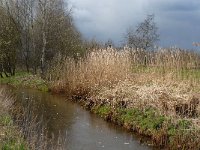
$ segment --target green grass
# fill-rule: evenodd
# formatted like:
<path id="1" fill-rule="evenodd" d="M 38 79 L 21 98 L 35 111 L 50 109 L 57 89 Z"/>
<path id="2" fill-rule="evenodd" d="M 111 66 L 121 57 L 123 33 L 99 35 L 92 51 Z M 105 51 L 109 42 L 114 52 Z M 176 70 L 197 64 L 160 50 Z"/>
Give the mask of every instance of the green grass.
<path id="1" fill-rule="evenodd" d="M 190 79 L 191 78 L 196 79 L 200 79 L 200 69 L 183 69 L 179 71 L 179 75 L 183 78 L 181 79 Z"/>
<path id="2" fill-rule="evenodd" d="M 20 132 L 19 132 L 17 127 L 13 124 L 13 121 L 10 115 L 8 114 L 0 114 L 0 149 L 5 150 L 23 150 L 27 149 L 27 147 L 22 137 Z"/>
<path id="3" fill-rule="evenodd" d="M 149 108 L 144 110 L 141 110 L 137 108 L 121 109 L 112 109 L 112 107 L 104 105 L 105 106 L 94 106 L 92 109 L 93 112 L 104 118 L 111 114 L 118 120 L 124 124 L 128 124 L 134 127 L 135 126 L 139 126 L 143 133 L 152 134 L 156 131 L 159 131 L 163 126 L 163 125 L 167 126 L 168 131 L 175 130 L 175 132 L 178 130 L 183 130 L 190 129 L 191 125 L 192 125 L 191 121 L 185 120 L 186 119 L 181 119 L 175 123 L 172 122 L 171 119 L 166 117 L 166 116 L 159 114 L 157 110 L 153 108 Z"/>
<path id="4" fill-rule="evenodd" d="M 182 132 L 183 133 L 187 130 L 193 129 L 191 128 L 192 124 L 191 121 L 185 120 L 186 119 L 182 119 L 180 120 L 176 123 L 169 123 L 168 126 L 168 131 L 167 131 L 169 135 L 173 137 L 174 136 L 176 136 L 176 134 Z"/>
<path id="5" fill-rule="evenodd" d="M 20 86 L 31 88 L 37 89 L 42 91 L 46 91 L 45 92 L 49 90 L 48 87 L 47 83 L 37 75 L 33 75 L 29 73 L 25 72 L 17 72 L 15 76 L 7 77 L 4 76 L 4 78 L 0 78 L 0 83 L 4 84 L 8 84 L 16 87 L 22 87 Z"/>
<path id="6" fill-rule="evenodd" d="M 1 116 L 0 117 L 0 125 L 5 126 L 9 126 L 13 125 L 13 123 L 12 118 L 8 115 L 3 115 Z"/>
<path id="7" fill-rule="evenodd" d="M 187 80 L 189 79 L 198 80 L 199 82 L 200 78 L 200 69 L 195 69 L 177 68 L 155 67 L 150 67 L 144 66 L 140 65 L 142 66 L 135 66 L 132 68 L 132 72 L 135 73 L 154 73 L 152 72 L 157 73 L 163 75 L 167 74 L 168 73 L 174 73 L 174 77 L 178 78 L 179 79 Z"/>
<path id="8" fill-rule="evenodd" d="M 151 135 L 156 131 L 157 131 L 161 128 L 163 124 L 166 119 L 164 116 L 158 114 L 155 109 L 150 108 L 143 111 L 136 108 L 131 108 L 133 109 L 125 109 L 123 113 L 121 114 L 120 118 L 124 123 L 126 125 L 134 127 L 132 128 L 138 127 L 140 128 L 140 132 L 147 135 Z"/>
<path id="9" fill-rule="evenodd" d="M 103 106 L 99 105 L 100 106 L 93 106 L 91 110 L 103 118 L 108 121 L 114 122 L 125 127 L 126 128 L 130 130 L 136 131 L 142 135 L 148 136 L 152 139 L 154 144 L 158 146 L 166 146 L 165 144 L 168 143 L 167 146 L 175 148 L 175 150 L 180 142 L 184 146 L 188 148 L 195 147 L 195 146 L 199 147 L 199 145 L 200 144 L 196 145 L 194 144 L 199 141 L 198 140 L 197 136 L 200 131 L 193 128 L 192 126 L 192 122 L 188 120 L 182 119 L 180 119 L 174 122 L 174 119 L 160 114 L 158 112 L 155 108 L 148 108 L 144 110 L 143 110 L 136 108 L 127 108 L 129 109 L 123 108 L 117 108 L 115 109 L 110 106 L 104 105 Z M 194 138 L 192 142 L 187 142 L 187 138 L 192 136 L 192 133 Z M 175 140 L 179 137 L 182 137 L 178 139 L 180 140 Z"/>
<path id="10" fill-rule="evenodd" d="M 143 131 L 148 130 L 159 130 L 159 128 L 161 128 L 163 123 L 167 120 L 165 117 L 159 114 L 158 114 L 156 110 L 152 108 L 149 108 L 145 110 L 144 111 L 137 108 L 121 109 L 117 109 L 115 110 L 111 108 L 113 107 L 108 106 L 104 105 L 106 106 L 96 106 L 92 108 L 92 111 L 97 114 L 104 118 L 108 115 L 111 114 L 116 115 L 117 119 L 124 123 L 125 124 L 129 124 L 133 126 L 140 126 L 140 127 Z"/>
<path id="11" fill-rule="evenodd" d="M 2 150 L 27 150 L 28 148 L 24 145 L 26 144 L 20 143 L 17 142 L 19 141 L 11 140 L 9 141 L 4 143 L 3 147 L 2 145 Z"/>
<path id="12" fill-rule="evenodd" d="M 111 107 L 107 106 L 101 106 L 103 107 L 99 107 L 95 110 L 95 114 L 96 113 L 103 117 L 103 116 L 107 116 L 111 111 Z"/>

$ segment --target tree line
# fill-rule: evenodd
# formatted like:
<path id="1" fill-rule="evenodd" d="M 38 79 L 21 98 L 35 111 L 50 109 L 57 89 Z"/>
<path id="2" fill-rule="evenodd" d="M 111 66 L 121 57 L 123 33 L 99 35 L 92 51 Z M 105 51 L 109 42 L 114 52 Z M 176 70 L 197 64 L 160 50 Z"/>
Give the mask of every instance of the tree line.
<path id="1" fill-rule="evenodd" d="M 3 73 L 6 77 L 14 75 L 16 69 L 26 70 L 28 72 L 45 74 L 45 73 L 51 65 L 53 58 L 59 58 L 60 63 L 68 56 L 76 58 L 84 54 L 88 49 L 101 48 L 103 47 L 102 43 L 100 43 L 94 39 L 90 40 L 84 40 L 74 24 L 72 16 L 72 10 L 68 6 L 65 0 L 0 0 L 0 71 L 0 76 L 3 77 Z M 147 50 L 152 49 L 159 38 L 157 31 L 157 27 L 154 21 L 154 15 L 148 15 L 144 21 L 137 26 L 136 30 L 132 30 L 135 28 L 128 28 L 126 35 L 126 43 L 130 48 Z M 110 38 L 104 45 L 106 47 L 110 47 L 114 45 L 112 40 Z"/>
<path id="2" fill-rule="evenodd" d="M 64 0 L 0 0 L 0 65 L 0 76 L 3 72 L 7 76 L 14 75 L 16 68 L 24 69 L 28 72 L 32 72 L 37 73 L 38 70 L 40 70 L 41 74 L 44 74 L 46 69 L 48 68 L 51 61 L 56 55 L 61 55 L 63 58 L 69 56 L 76 57 L 78 52 L 80 54 L 84 52 L 85 48 L 84 50 L 82 43 L 83 41 L 81 35 L 78 31 L 75 26 L 72 18 L 71 11 Z"/>

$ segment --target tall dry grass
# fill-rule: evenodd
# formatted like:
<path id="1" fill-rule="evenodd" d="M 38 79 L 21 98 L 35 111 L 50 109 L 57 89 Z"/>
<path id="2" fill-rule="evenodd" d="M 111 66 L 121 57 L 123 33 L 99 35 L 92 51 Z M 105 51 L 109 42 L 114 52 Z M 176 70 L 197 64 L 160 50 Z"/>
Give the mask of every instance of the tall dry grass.
<path id="1" fill-rule="evenodd" d="M 200 73 L 199 69 L 200 65 L 200 57 L 199 53 L 193 51 L 189 51 L 176 48 L 170 48 L 168 49 L 159 49 L 155 51 L 149 51 L 128 49 L 119 51 L 112 49 L 105 49 L 95 50 L 87 54 L 84 58 L 76 59 L 71 58 L 61 59 L 63 57 L 60 56 L 56 58 L 53 65 L 53 69 L 50 70 L 48 74 L 48 78 L 52 81 L 51 88 L 53 91 L 60 92 L 66 92 L 78 94 L 86 94 L 102 87 L 111 87 L 120 81 L 123 81 L 127 79 L 138 81 L 143 83 L 158 79 L 173 81 L 180 80 L 181 83 L 184 80 L 189 81 L 193 84 L 197 85 L 200 81 Z M 138 76 L 145 76 L 144 80 L 137 80 Z M 135 79 L 131 76 L 135 75 Z"/>
<path id="2" fill-rule="evenodd" d="M 3 88 L 0 88 L 0 114 L 3 114 L 8 113 L 13 103 L 11 100 L 10 102 L 11 96 L 8 96 Z"/>
<path id="3" fill-rule="evenodd" d="M 58 65 L 57 64 L 55 68 L 54 66 L 53 74 L 54 80 L 51 88 L 55 91 L 59 92 L 60 91 L 66 92 L 72 94 L 77 94 L 81 95 L 86 94 L 86 95 L 105 86 L 111 87 L 111 86 L 120 81 L 125 80 L 130 77 L 131 67 L 131 63 L 130 56 L 128 51 L 117 51 L 112 49 L 108 49 L 106 50 L 99 50 L 93 51 L 87 54 L 84 58 L 80 58 L 79 60 L 76 60 L 72 58 L 68 58 L 64 60 L 62 66 Z M 54 73 L 59 73 L 57 74 Z M 54 79 L 59 79 L 57 80 Z"/>
<path id="4" fill-rule="evenodd" d="M 200 59 L 199 61 L 200 56 L 198 52 L 192 51 L 176 48 L 160 48 L 160 49 L 152 51 L 147 51 L 138 49 L 136 50 L 128 49 L 131 51 L 132 61 L 136 66 L 140 66 L 142 65 L 148 67 L 157 67 L 165 69 L 195 69 L 200 67 Z"/>
<path id="5" fill-rule="evenodd" d="M 187 120 L 193 124 L 187 129 L 182 129 L 177 141 L 174 142 L 175 150 L 179 144 L 184 146 L 190 144 L 194 147 L 200 147 L 196 145 L 196 141 L 199 141 L 200 119 L 200 73 L 199 69 L 200 59 L 200 55 L 196 52 L 189 51 L 173 48 L 170 49 L 160 49 L 156 51 L 132 50 L 128 49 L 123 51 L 117 51 L 112 49 L 102 50 L 98 50 L 88 53 L 86 57 L 75 60 L 71 58 L 66 59 L 60 63 L 54 63 L 54 69 L 49 73 L 52 84 L 51 89 L 56 92 L 63 92 L 83 98 L 87 97 L 86 106 L 91 107 L 106 105 L 113 109 L 113 112 L 119 108 L 126 109 L 130 109 L 134 108 L 139 109 L 143 112 L 148 109 L 151 108 L 155 109 L 159 115 L 169 119 L 176 124 L 181 121 Z M 159 135 L 162 132 L 158 131 L 157 138 L 162 141 L 162 136 Z M 193 142 L 187 141 L 188 136 L 194 138 Z M 186 136 L 186 130 L 192 132 Z M 165 142 L 169 140 L 167 137 Z M 165 131 L 168 132 L 168 127 Z"/>
<path id="6" fill-rule="evenodd" d="M 130 105 L 137 105 L 137 107 L 144 108 L 148 106 L 152 106 L 160 110 L 161 113 L 172 115 L 176 115 L 176 105 L 180 104 L 189 106 L 191 100 L 194 95 L 198 98 L 195 108 L 195 113 L 200 113 L 198 102 L 200 98 L 195 95 L 200 95 L 198 92 L 200 88 L 200 73 L 199 69 L 200 59 L 200 55 L 196 52 L 183 50 L 175 48 L 171 48 L 169 49 L 160 49 L 156 51 L 133 50 L 131 49 L 120 51 L 112 49 L 96 50 L 89 53 L 83 58 L 77 60 L 70 58 L 63 60 L 63 63 L 56 63 L 54 70 L 50 72 L 52 83 L 51 89 L 56 92 L 64 92 L 73 95 L 87 97 L 93 97 L 93 99 L 108 99 L 112 103 L 116 103 L 124 98 Z"/>

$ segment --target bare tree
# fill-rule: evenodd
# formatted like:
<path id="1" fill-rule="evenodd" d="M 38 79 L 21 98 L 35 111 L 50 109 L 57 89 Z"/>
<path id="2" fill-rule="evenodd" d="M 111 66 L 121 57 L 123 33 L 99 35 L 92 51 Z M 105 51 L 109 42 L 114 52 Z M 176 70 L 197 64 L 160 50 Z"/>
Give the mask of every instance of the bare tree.
<path id="1" fill-rule="evenodd" d="M 38 26 L 39 32 L 38 34 L 41 35 L 42 39 L 38 42 L 38 46 L 40 46 L 42 51 L 41 50 L 40 62 L 41 74 L 45 74 L 44 73 L 48 66 L 46 65 L 52 60 L 54 56 L 58 53 L 62 54 L 63 57 L 66 57 L 68 55 L 72 55 L 77 52 L 79 44 L 80 46 L 81 39 L 80 41 L 80 36 L 75 27 L 72 20 L 71 15 L 71 11 L 64 7 L 65 4 L 63 0 L 38 0 L 38 6 L 39 6 L 37 11 L 38 13 L 36 22 Z M 42 41 L 41 44 L 40 43 L 39 45 L 40 41 Z"/>
<path id="2" fill-rule="evenodd" d="M 192 45 L 198 47 L 200 47 L 200 42 L 193 42 Z"/>
<path id="3" fill-rule="evenodd" d="M 20 33 L 20 38 L 21 46 L 20 50 L 17 54 L 18 58 L 18 62 L 21 62 L 21 66 L 23 64 L 25 64 L 26 69 L 29 73 L 30 67 L 31 65 L 30 64 L 32 53 L 32 48 L 31 33 L 33 27 L 34 17 L 34 8 L 35 0 L 3 0 L 6 5 L 6 8 L 9 13 L 10 11 L 10 15 L 13 19 L 16 24 L 15 24 L 18 29 Z"/>
<path id="4" fill-rule="evenodd" d="M 68 9 L 67 5 L 65 0 L 0 0 L 0 5 L 10 17 L 8 18 L 12 19 L 13 26 L 19 31 L 20 39 L 20 47 L 16 54 L 17 58 L 17 62 L 22 69 L 26 68 L 26 71 L 32 71 L 37 72 L 39 67 L 43 76 L 45 72 L 50 66 L 51 62 L 56 55 L 60 54 L 64 58 L 68 56 L 76 57 L 81 55 L 84 51 L 84 47 L 82 44 L 82 38 L 75 26 L 71 14 L 71 9 Z M 0 30 L 4 30 L 3 26 Z"/>
<path id="5" fill-rule="evenodd" d="M 45 56 L 47 41 L 46 33 L 47 31 L 46 32 L 47 20 L 47 11 L 48 3 L 51 1 L 45 0 L 39 0 L 39 7 L 41 18 L 42 30 L 41 28 L 42 34 L 42 50 L 40 62 L 41 62 L 41 74 L 45 73 L 44 72 L 45 62 Z"/>
<path id="6" fill-rule="evenodd" d="M 149 49 L 153 49 L 155 45 L 155 44 L 159 39 L 159 34 L 157 33 L 158 29 L 155 22 L 154 21 L 154 15 L 147 15 L 147 17 L 143 22 L 139 24 L 136 30 L 134 32 L 133 28 L 128 29 L 126 36 L 127 42 L 128 45 L 133 48 L 138 49 L 142 49 L 146 50 Z"/>
<path id="7" fill-rule="evenodd" d="M 108 39 L 108 40 L 109 41 L 105 42 L 105 46 L 106 48 L 110 48 L 114 47 L 114 41 L 113 43 L 112 39 Z"/>
<path id="8" fill-rule="evenodd" d="M 9 10 L 2 7 L 0 7 L 0 21 L 1 19 L 0 26 L 0 76 L 3 77 L 2 74 L 3 71 L 5 75 L 8 76 L 7 72 L 8 73 L 11 75 L 14 75 L 15 73 L 16 59 L 16 54 L 19 48 L 20 35 L 18 29 L 16 25 L 16 23 L 12 17 Z"/>

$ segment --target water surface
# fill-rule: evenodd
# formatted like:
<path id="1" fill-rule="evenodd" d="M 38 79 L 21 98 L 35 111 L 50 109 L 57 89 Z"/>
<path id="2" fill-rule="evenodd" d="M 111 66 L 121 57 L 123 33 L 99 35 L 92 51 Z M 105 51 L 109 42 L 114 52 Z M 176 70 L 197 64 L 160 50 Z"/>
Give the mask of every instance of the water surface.
<path id="1" fill-rule="evenodd" d="M 68 100 L 64 97 L 34 90 L 21 88 L 16 90 L 17 98 L 19 101 L 31 104 L 34 108 L 36 114 L 40 117 L 42 117 L 44 122 L 46 126 L 47 133 L 53 133 L 56 138 L 59 134 L 61 137 L 66 139 L 66 146 L 65 146 L 67 150 L 144 150 L 151 149 L 146 146 L 140 144 L 137 138 L 132 134 L 119 127 L 107 122 L 95 115 L 85 110 L 80 106 Z"/>

